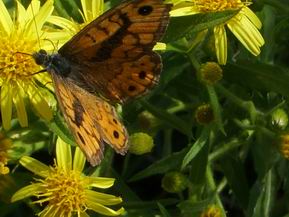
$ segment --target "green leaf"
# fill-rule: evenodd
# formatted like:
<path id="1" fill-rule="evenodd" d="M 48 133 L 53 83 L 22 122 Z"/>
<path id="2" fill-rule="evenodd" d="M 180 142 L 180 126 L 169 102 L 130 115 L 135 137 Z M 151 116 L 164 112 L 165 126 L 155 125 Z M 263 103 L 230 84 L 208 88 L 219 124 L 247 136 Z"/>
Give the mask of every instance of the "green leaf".
<path id="1" fill-rule="evenodd" d="M 207 165 L 208 161 L 209 149 L 210 146 L 208 141 L 204 145 L 204 146 L 194 158 L 191 162 L 190 165 L 191 166 L 190 171 L 191 171 L 190 175 L 190 179 L 193 186 L 198 186 L 203 184 L 204 182 L 205 184 L 206 172 Z"/>
<path id="2" fill-rule="evenodd" d="M 48 125 L 51 130 L 65 142 L 71 145 L 75 146 L 75 143 L 73 138 L 67 127 L 64 123 L 65 123 L 63 119 L 64 118 L 61 118 L 58 112 L 54 117 L 54 118 Z"/>
<path id="3" fill-rule="evenodd" d="M 248 61 L 238 61 L 240 62 L 227 64 L 224 68 L 224 79 L 225 79 L 233 83 L 238 83 L 245 87 L 249 87 L 255 90 L 270 91 L 274 91 L 283 95 L 289 97 L 289 87 L 288 83 L 289 79 L 289 71 L 286 69 L 279 66 L 262 63 L 255 63 Z"/>
<path id="4" fill-rule="evenodd" d="M 184 157 L 188 150 L 187 148 L 186 148 L 181 151 L 173 154 L 158 161 L 150 165 L 150 166 L 134 175 L 133 177 L 129 179 L 130 182 L 139 180 L 149 176 L 166 173 L 168 171 L 172 170 L 176 170 L 180 168 L 182 161 Z"/>
<path id="5" fill-rule="evenodd" d="M 144 100 L 141 100 L 141 103 L 145 109 L 146 109 L 154 115 L 160 119 L 164 121 L 173 128 L 181 132 L 189 137 L 193 136 L 192 135 L 191 131 L 191 127 L 185 122 L 183 120 L 172 114 L 151 104 Z"/>
<path id="6" fill-rule="evenodd" d="M 163 217 L 171 217 L 171 215 L 169 213 L 161 203 L 157 202 L 157 204 L 161 212 L 162 216 Z"/>
<path id="7" fill-rule="evenodd" d="M 55 8 L 58 14 L 59 15 L 65 18 L 70 19 L 71 19 L 71 16 L 74 20 L 78 20 L 78 21 L 82 20 L 79 12 L 80 8 L 82 11 L 82 7 L 81 9 L 80 4 L 78 6 L 77 2 L 79 1 L 61 0 L 55 0 L 54 2 Z"/>
<path id="8" fill-rule="evenodd" d="M 260 191 L 256 191 L 260 193 L 259 194 L 257 198 L 256 203 L 253 209 L 253 212 L 252 217 L 270 217 L 272 206 L 274 202 L 273 198 L 274 198 L 275 189 L 274 186 L 276 185 L 274 177 L 272 171 L 269 171 L 265 178 L 265 183 L 262 183 L 262 185 Z"/>
<path id="9" fill-rule="evenodd" d="M 244 209 L 248 206 L 249 190 L 247 180 L 243 166 L 241 160 L 236 156 L 231 156 L 227 155 L 227 156 L 221 159 L 221 161 L 222 169 L 235 195 L 242 206 Z"/>
<path id="10" fill-rule="evenodd" d="M 183 37 L 187 34 L 188 35 L 193 34 L 200 31 L 211 28 L 217 25 L 223 24 L 234 16 L 240 11 L 237 10 L 228 11 L 212 13 L 206 13 L 193 15 L 189 16 L 175 17 L 171 18 L 166 35 L 162 41 L 166 43 L 171 42 L 173 42 Z"/>
<path id="11" fill-rule="evenodd" d="M 189 151 L 185 156 L 182 163 L 182 169 L 184 169 L 194 158 L 201 150 L 205 145 L 208 140 L 210 133 L 210 129 L 206 127 L 205 127 L 202 132 L 200 136 L 195 143 L 190 146 L 191 147 Z"/>
<path id="12" fill-rule="evenodd" d="M 207 90 L 209 95 L 210 101 L 210 103 L 212 107 L 214 115 L 214 118 L 219 130 L 225 135 L 225 132 L 222 120 L 221 110 L 218 97 L 215 90 L 213 86 L 211 86 L 207 85 Z"/>

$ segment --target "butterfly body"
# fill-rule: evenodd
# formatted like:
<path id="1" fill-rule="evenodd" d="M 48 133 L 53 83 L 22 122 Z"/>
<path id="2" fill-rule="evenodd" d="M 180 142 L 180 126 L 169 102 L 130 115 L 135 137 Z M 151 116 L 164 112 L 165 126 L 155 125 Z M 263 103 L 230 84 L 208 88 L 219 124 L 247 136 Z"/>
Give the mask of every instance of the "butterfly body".
<path id="1" fill-rule="evenodd" d="M 128 147 L 128 135 L 126 129 L 119 118 L 112 104 L 117 103 L 123 103 L 144 94 L 157 83 L 162 67 L 160 56 L 151 50 L 162 37 L 168 24 L 170 5 L 166 5 L 160 0 L 130 0 L 122 3 L 118 6 L 108 11 L 85 27 L 61 48 L 58 53 L 49 55 L 43 49 L 32 55 L 37 64 L 41 65 L 51 73 L 55 86 L 55 90 L 61 109 L 77 143 L 84 152 L 89 162 L 93 165 L 99 164 L 103 156 L 104 143 L 111 145 L 118 153 L 125 154 Z"/>

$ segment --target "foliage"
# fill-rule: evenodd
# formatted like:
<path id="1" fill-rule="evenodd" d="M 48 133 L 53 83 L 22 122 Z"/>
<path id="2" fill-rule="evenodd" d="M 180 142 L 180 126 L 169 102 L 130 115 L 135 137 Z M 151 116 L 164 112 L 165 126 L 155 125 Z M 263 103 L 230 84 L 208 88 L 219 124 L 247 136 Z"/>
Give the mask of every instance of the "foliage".
<path id="1" fill-rule="evenodd" d="M 206 85 L 200 82 L 197 75 L 200 65 L 208 61 L 217 61 L 210 42 L 213 34 L 212 28 L 235 15 L 232 11 L 193 15 L 185 17 L 171 18 L 167 33 L 163 40 L 167 45 L 167 50 L 161 52 L 163 67 L 159 85 L 147 95 L 123 106 L 123 120 L 130 134 L 142 132 L 153 136 L 155 145 L 152 152 L 142 155 L 134 155 L 129 153 L 124 157 L 116 154 L 107 146 L 104 160 L 98 168 L 86 167 L 87 173 L 108 177 L 116 177 L 116 182 L 113 189 L 115 195 L 121 195 L 127 217 L 147 216 L 184 217 L 197 217 L 208 207 L 214 204 L 221 208 L 223 217 L 282 217 L 289 216 L 289 163 L 279 152 L 280 136 L 288 133 L 288 127 L 281 126 L 272 118 L 275 111 L 281 109 L 288 114 L 289 80 L 288 57 L 289 43 L 289 5 L 287 0 L 257 0 L 250 8 L 258 15 L 263 25 L 261 33 L 266 40 L 260 55 L 256 57 L 245 50 L 232 34 L 228 34 L 229 47 L 227 64 L 220 67 L 224 70 L 222 80 L 213 85 Z M 5 134 L 11 137 L 17 148 L 8 167 L 13 171 L 8 175 L 0 177 L 0 216 L 32 216 L 41 209 L 30 201 L 9 204 L 9 198 L 15 191 L 31 182 L 31 173 L 18 166 L 17 160 L 24 155 L 31 155 L 35 158 L 47 163 L 53 163 L 55 136 L 59 136 L 69 144 L 73 143 L 60 114 L 56 113 L 53 120 L 48 125 L 29 110 L 29 128 L 21 128 L 17 120 L 13 120 L 12 129 Z M 181 172 L 188 180 L 187 187 L 182 192 L 168 193 L 161 186 L 164 175 L 175 171 Z M 55 4 L 58 15 L 81 20 L 77 10 L 80 2 L 58 0 Z M 196 109 L 203 104 L 211 105 L 215 119 L 209 124 L 201 124 L 196 121 L 195 114 Z M 118 1 L 110 0 L 105 6 L 115 5 Z M 202 30 L 208 29 L 208 34 L 203 36 Z M 9 175 L 9 185 L 3 184 Z M 6 5 L 14 7 L 9 0 Z"/>

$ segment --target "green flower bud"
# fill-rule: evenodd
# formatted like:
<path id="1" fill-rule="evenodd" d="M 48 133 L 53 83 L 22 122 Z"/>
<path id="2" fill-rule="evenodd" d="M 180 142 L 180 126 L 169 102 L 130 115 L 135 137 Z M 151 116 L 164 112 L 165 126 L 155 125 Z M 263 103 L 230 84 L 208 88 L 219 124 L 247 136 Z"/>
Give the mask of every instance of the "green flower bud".
<path id="1" fill-rule="evenodd" d="M 209 85 L 213 85 L 217 83 L 218 81 L 222 79 L 223 75 L 223 71 L 219 64 L 215 62 L 208 62 L 206 63 L 201 65 L 201 66 L 198 72 L 198 77 L 200 81 L 204 84 Z"/>
<path id="2" fill-rule="evenodd" d="M 210 124 L 213 120 L 214 122 L 214 116 L 213 111 L 210 105 L 209 104 L 205 104 L 200 106 L 196 109 L 195 115 L 196 121 L 200 124 L 204 124 L 202 125 Z"/>
<path id="3" fill-rule="evenodd" d="M 288 123 L 288 116 L 287 114 L 283 109 L 279 108 L 280 109 L 276 109 L 271 115 L 271 122 L 273 126 L 282 130 L 283 130 L 287 127 Z"/>
<path id="4" fill-rule="evenodd" d="M 214 205 L 213 205 L 209 207 L 205 210 L 204 210 L 200 216 L 201 217 L 221 217 L 222 215 L 221 209 L 218 207 Z"/>
<path id="5" fill-rule="evenodd" d="M 140 155 L 151 152 L 151 151 L 154 146 L 154 142 L 152 137 L 145 133 L 141 133 L 141 132 L 139 133 L 135 133 L 130 136 L 129 143 L 130 143 L 129 152 L 133 154 Z"/>
<path id="6" fill-rule="evenodd" d="M 172 193 L 177 193 L 182 191 L 186 189 L 188 185 L 188 180 L 186 176 L 179 172 L 170 172 L 166 174 L 165 175 L 162 179 L 162 188 L 166 191 Z"/>

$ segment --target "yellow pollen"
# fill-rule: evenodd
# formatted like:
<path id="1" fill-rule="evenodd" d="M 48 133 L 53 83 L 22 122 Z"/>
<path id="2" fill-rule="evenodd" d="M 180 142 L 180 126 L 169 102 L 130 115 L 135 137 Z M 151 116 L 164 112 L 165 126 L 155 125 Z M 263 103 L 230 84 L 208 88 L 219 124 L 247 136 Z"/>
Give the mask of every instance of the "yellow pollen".
<path id="1" fill-rule="evenodd" d="M 42 204 L 47 201 L 48 205 L 46 208 L 51 207 L 57 208 L 63 215 L 60 216 L 69 216 L 73 213 L 81 212 L 85 212 L 87 208 L 86 203 L 86 199 L 84 190 L 85 188 L 85 180 L 82 178 L 80 173 L 76 171 L 70 170 L 66 173 L 63 169 L 56 167 L 51 168 L 51 171 L 48 177 L 44 180 L 42 180 L 42 187 L 46 190 L 36 195 L 40 199 L 34 202 Z M 48 211 L 45 208 L 41 213 Z"/>
<path id="2" fill-rule="evenodd" d="M 240 0 L 195 0 L 194 2 L 195 4 L 201 12 L 214 12 L 228 10 L 234 10 L 242 8 L 242 7 L 250 4 L 249 0 L 247 0 L 243 2 Z"/>
<path id="3" fill-rule="evenodd" d="M 32 41 L 21 39 L 13 39 L 6 37 L 0 37 L 1 42 L 0 47 L 0 76 L 2 80 L 24 80 L 29 79 L 35 73 L 41 69 L 35 62 L 31 56 L 26 54 L 32 54 L 31 51 L 36 50 L 37 42 L 35 43 Z"/>

